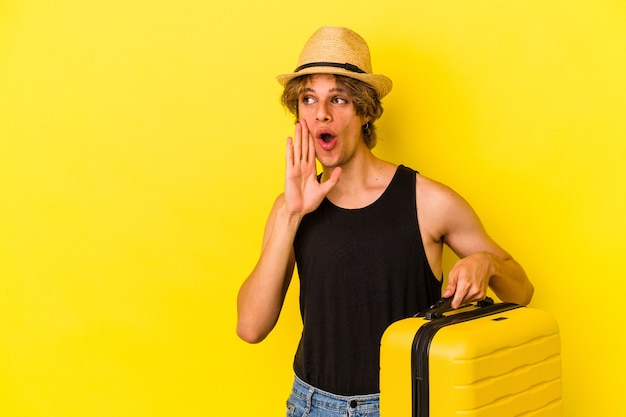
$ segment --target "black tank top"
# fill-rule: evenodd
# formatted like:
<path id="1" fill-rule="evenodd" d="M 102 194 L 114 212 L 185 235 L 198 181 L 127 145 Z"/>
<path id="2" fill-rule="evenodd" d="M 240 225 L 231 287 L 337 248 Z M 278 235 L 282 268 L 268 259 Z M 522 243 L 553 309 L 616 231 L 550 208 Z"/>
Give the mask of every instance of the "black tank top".
<path id="1" fill-rule="evenodd" d="M 359 209 L 342 209 L 325 199 L 317 209 L 303 218 L 294 242 L 294 246 L 300 282 L 300 307 L 304 328 L 294 361 L 294 371 L 299 378 L 320 389 L 340 395 L 361 395 L 379 392 L 379 347 L 382 333 L 394 321 L 408 317 L 431 306 L 441 297 L 441 282 L 433 274 L 428 264 L 420 234 L 416 211 L 416 171 L 400 165 L 391 182 L 380 198 L 370 205 Z"/>

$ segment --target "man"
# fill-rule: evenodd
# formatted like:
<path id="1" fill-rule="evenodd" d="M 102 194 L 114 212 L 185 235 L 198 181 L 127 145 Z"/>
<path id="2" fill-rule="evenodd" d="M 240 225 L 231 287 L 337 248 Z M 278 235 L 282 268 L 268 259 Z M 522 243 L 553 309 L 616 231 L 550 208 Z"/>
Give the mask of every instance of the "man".
<path id="1" fill-rule="evenodd" d="M 294 137 L 288 139 L 286 147 L 286 176 L 284 193 L 277 198 L 267 222 L 260 259 L 239 291 L 237 333 L 243 340 L 252 343 L 262 342 L 277 322 L 296 263 L 301 283 L 300 302 L 304 328 L 294 362 L 295 382 L 288 404 L 288 415 L 332 416 L 360 414 L 378 415 L 379 340 L 386 327 L 394 321 L 410 316 L 436 302 L 441 295 L 443 244 L 447 245 L 461 258 L 449 274 L 443 297 L 453 297 L 453 309 L 467 302 L 484 299 L 489 286 L 501 300 L 528 304 L 534 289 L 520 265 L 487 235 L 479 219 L 467 202 L 451 189 L 412 170 L 377 158 L 371 151 L 376 142 L 375 121 L 383 114 L 380 100 L 391 90 L 392 82 L 386 77 L 372 72 L 368 45 L 358 34 L 346 28 L 322 27 L 305 44 L 295 72 L 277 77 L 284 88 L 283 103 L 297 118 Z M 319 177 L 316 172 L 315 158 L 324 169 Z"/>

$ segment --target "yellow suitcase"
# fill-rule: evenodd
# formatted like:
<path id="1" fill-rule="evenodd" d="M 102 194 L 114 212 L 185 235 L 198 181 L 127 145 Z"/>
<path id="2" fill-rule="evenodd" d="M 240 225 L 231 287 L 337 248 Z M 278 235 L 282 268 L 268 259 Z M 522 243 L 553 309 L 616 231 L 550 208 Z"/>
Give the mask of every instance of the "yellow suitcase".
<path id="1" fill-rule="evenodd" d="M 380 375 L 380 405 L 381 417 L 440 417 L 455 416 L 478 417 L 562 417 L 560 339 L 558 325 L 551 315 L 543 311 L 510 303 L 495 303 L 490 299 L 480 303 L 468 305 L 449 312 L 450 299 L 443 299 L 429 310 L 413 317 L 395 322 L 386 329 L 381 340 Z"/>

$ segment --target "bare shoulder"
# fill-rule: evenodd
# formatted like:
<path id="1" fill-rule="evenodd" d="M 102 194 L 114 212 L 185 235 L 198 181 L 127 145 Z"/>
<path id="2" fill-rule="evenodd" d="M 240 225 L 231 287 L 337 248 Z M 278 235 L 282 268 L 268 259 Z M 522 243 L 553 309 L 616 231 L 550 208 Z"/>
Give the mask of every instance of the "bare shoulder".
<path id="1" fill-rule="evenodd" d="M 466 206 L 470 206 L 459 194 L 447 185 L 417 173 L 416 178 L 416 197 L 418 208 L 426 210 L 432 210 L 439 211 L 443 209 L 452 208 L 457 205 Z"/>
<path id="2" fill-rule="evenodd" d="M 468 202 L 459 194 L 450 187 L 442 183 L 417 173 L 416 182 L 416 200 L 418 215 L 420 222 L 420 227 L 425 227 L 430 235 L 443 238 L 449 236 L 462 228 L 483 229 L 478 217 Z"/>
<path id="3" fill-rule="evenodd" d="M 420 227 L 424 226 L 430 236 L 436 236 L 452 248 L 455 253 L 462 257 L 480 251 L 487 251 L 502 257 L 506 259 L 511 256 L 489 237 L 478 215 L 467 201 L 459 194 L 451 188 L 441 183 L 418 174 L 416 188 L 417 209 Z"/>

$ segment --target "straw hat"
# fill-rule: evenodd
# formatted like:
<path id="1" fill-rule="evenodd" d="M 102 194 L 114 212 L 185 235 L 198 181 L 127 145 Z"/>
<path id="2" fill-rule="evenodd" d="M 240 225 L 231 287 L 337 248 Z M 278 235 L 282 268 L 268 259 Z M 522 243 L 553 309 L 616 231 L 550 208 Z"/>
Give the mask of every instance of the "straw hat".
<path id="1" fill-rule="evenodd" d="M 369 47 L 363 38 L 352 30 L 346 28 L 325 26 L 317 30 L 306 43 L 300 55 L 297 66 L 293 73 L 278 75 L 277 78 L 281 85 L 285 86 L 288 81 L 301 75 L 322 73 L 342 75 L 360 80 L 372 86 L 378 93 L 380 98 L 391 92 L 392 82 L 388 77 L 378 74 L 373 74 L 372 69 Z"/>

